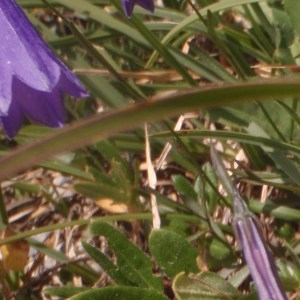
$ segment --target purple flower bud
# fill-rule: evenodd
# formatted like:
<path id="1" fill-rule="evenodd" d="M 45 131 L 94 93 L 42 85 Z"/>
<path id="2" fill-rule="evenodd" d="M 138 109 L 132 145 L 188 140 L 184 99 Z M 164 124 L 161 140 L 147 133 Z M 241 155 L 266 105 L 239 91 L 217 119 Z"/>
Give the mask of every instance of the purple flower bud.
<path id="1" fill-rule="evenodd" d="M 51 127 L 61 127 L 65 118 L 65 111 L 63 103 L 63 92 L 75 97 L 84 97 L 88 96 L 87 92 L 72 72 L 56 57 L 37 33 L 20 7 L 16 4 L 15 0 L 0 0 L 0 33 L 1 39 L 0 52 L 0 122 L 5 132 L 9 137 L 13 137 L 21 127 L 25 117 Z"/>
<path id="2" fill-rule="evenodd" d="M 245 203 L 236 190 L 234 191 L 234 212 L 233 223 L 237 238 L 242 248 L 244 258 L 249 268 L 251 275 L 256 285 L 260 300 L 288 300 L 279 278 L 274 261 L 265 243 L 259 223 L 255 216 L 249 211 Z"/>
<path id="3" fill-rule="evenodd" d="M 153 13 L 154 11 L 154 0 L 122 0 L 122 3 L 125 13 L 128 17 L 131 16 L 134 8 L 134 5 L 137 4 L 147 10 L 148 10 Z"/>

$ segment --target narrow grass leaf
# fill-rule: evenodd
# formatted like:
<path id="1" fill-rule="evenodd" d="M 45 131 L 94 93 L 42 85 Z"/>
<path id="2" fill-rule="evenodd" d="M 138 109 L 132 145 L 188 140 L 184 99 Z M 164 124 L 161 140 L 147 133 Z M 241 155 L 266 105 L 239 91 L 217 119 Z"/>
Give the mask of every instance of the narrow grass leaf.
<path id="1" fill-rule="evenodd" d="M 54 155 L 70 149 L 86 145 L 90 143 L 102 140 L 119 132 L 133 128 L 145 122 L 150 122 L 159 120 L 196 109 L 201 109 L 230 104 L 245 101 L 269 99 L 273 96 L 279 97 L 300 95 L 300 82 L 298 77 L 288 77 L 290 78 L 271 79 L 224 85 L 213 86 L 197 89 L 192 89 L 186 92 L 181 93 L 177 93 L 159 100 L 138 103 L 121 108 L 114 111 L 98 115 L 58 130 L 55 133 L 28 145 L 21 147 L 12 153 L 6 155 L 0 159 L 1 168 L 0 171 L 0 178 L 3 179 L 18 172 L 34 165 Z"/>

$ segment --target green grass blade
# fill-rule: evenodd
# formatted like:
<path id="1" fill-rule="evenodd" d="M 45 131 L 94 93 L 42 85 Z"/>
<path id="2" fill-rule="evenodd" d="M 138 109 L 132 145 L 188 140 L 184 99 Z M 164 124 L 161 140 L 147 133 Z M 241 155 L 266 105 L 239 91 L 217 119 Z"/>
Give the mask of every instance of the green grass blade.
<path id="1" fill-rule="evenodd" d="M 236 103 L 240 103 L 244 101 L 260 100 L 269 99 L 273 97 L 296 96 L 300 94 L 300 81 L 298 77 L 288 77 L 290 78 L 271 79 L 224 85 L 212 86 L 201 88 L 193 89 L 186 92 L 173 95 L 164 98 L 126 106 L 111 112 L 100 114 L 61 129 L 58 129 L 55 133 L 35 142 L 20 148 L 14 152 L 1 158 L 0 178 L 3 179 L 25 169 L 35 165 L 52 156 L 67 150 L 83 146 L 103 139 L 113 135 L 117 132 L 124 131 L 138 126 L 146 122 L 151 122 L 159 120 L 189 111 Z"/>

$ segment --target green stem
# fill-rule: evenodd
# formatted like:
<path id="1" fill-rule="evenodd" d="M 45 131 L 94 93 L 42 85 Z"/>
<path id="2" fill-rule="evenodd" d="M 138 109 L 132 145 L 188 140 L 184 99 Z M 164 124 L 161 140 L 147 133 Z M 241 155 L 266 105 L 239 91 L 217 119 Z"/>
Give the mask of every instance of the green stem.
<path id="1" fill-rule="evenodd" d="M 51 232 L 59 229 L 63 229 L 67 227 L 76 226 L 83 226 L 88 225 L 93 222 L 100 221 L 124 221 L 132 219 L 138 219 L 147 220 L 145 219 L 151 220 L 153 216 L 149 213 L 141 213 L 139 214 L 128 214 L 108 216 L 93 218 L 89 219 L 77 220 L 50 225 L 42 227 L 32 230 L 16 234 L 0 240 L 0 246 L 19 240 L 28 238 L 35 235 L 47 232 Z"/>
<path id="2" fill-rule="evenodd" d="M 3 225 L 7 225 L 8 223 L 8 218 L 6 210 L 6 206 L 4 202 L 4 199 L 1 186 L 0 184 L 0 224 Z"/>

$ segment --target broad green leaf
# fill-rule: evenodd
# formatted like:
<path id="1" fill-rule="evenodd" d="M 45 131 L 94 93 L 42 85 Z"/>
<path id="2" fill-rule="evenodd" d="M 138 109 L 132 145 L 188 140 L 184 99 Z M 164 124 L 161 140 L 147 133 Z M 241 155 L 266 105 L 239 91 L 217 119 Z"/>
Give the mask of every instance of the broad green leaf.
<path id="1" fill-rule="evenodd" d="M 199 271 L 196 260 L 199 254 L 196 248 L 195 248 L 184 238 L 178 234 L 168 230 L 161 229 L 159 230 L 153 230 L 150 235 L 149 240 L 149 244 L 150 250 L 156 261 L 158 265 L 169 277 L 173 278 L 179 273 L 183 271 L 189 273 L 191 272 L 196 273 Z"/>
<path id="2" fill-rule="evenodd" d="M 300 283 L 300 274 L 299 267 L 292 263 L 293 262 L 279 260 L 275 262 L 277 267 L 278 267 L 279 275 L 283 285 L 284 285 L 285 289 L 290 290 L 299 289 Z M 292 254 L 296 255 L 298 254 L 294 253 Z"/>
<path id="3" fill-rule="evenodd" d="M 108 241 L 109 245 L 113 250 L 117 258 L 117 267 L 120 269 L 121 273 L 126 274 L 128 281 L 134 286 L 150 288 L 161 290 L 162 288 L 162 280 L 152 274 L 152 263 L 149 257 L 126 237 L 112 226 L 106 223 L 100 222 L 92 222 L 90 229 L 93 235 L 103 235 Z"/>
<path id="4" fill-rule="evenodd" d="M 179 274 L 174 280 L 173 285 L 173 289 L 178 300 L 213 300 L 211 299 L 220 300 L 224 299 L 229 300 L 238 299 L 242 299 L 242 296 L 232 285 L 216 274 L 211 272 L 203 272 L 196 275 L 187 275 L 183 273 Z"/>
<path id="5" fill-rule="evenodd" d="M 290 18 L 290 20 L 296 33 L 299 38 L 300 36 L 300 21 L 299 16 L 300 6 L 300 2 L 296 0 L 286 0 L 284 1 L 285 9 Z"/>
<path id="6" fill-rule="evenodd" d="M 96 289 L 89 289 L 91 290 L 78 294 L 68 299 L 71 300 L 97 300 L 101 299 L 106 300 L 104 299 L 115 300 L 125 300 L 129 299 L 134 300 L 167 300 L 167 298 L 158 292 L 154 290 L 150 289 L 141 288 L 125 287 L 119 286 L 117 287 L 111 287 Z"/>
<path id="7" fill-rule="evenodd" d="M 223 242 L 220 239 L 213 237 L 208 241 L 209 243 L 209 252 L 212 258 L 213 258 L 212 263 L 216 266 L 225 265 L 230 260 L 232 263 L 233 257 L 234 259 L 232 249 L 230 249 L 228 245 Z"/>
<path id="8" fill-rule="evenodd" d="M 66 286 L 62 286 L 64 287 L 48 287 L 44 289 L 44 294 L 46 295 L 59 297 L 64 299 L 83 292 L 88 290 L 91 288 L 85 287 Z"/>
<path id="9" fill-rule="evenodd" d="M 83 242 L 83 246 L 86 252 L 101 266 L 104 270 L 117 284 L 124 285 L 131 285 L 131 281 L 127 279 L 127 273 L 124 273 L 124 272 L 123 268 L 119 268 L 119 266 L 112 263 L 112 261 L 98 249 L 90 244 L 86 242 Z"/>
<path id="10" fill-rule="evenodd" d="M 192 185 L 184 176 L 180 175 L 173 175 L 172 178 L 173 183 L 176 190 L 178 192 L 185 196 L 195 200 L 197 199 L 197 195 Z"/>

